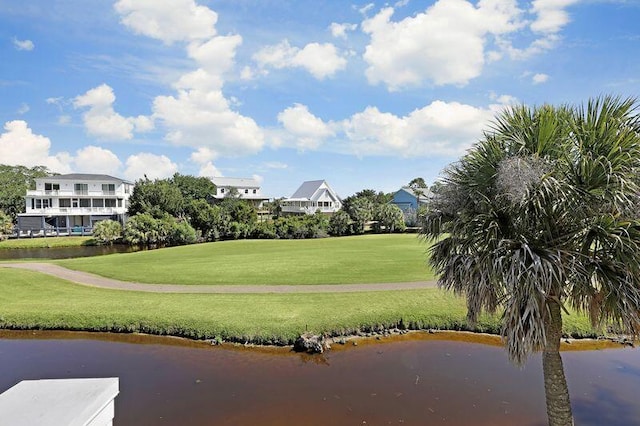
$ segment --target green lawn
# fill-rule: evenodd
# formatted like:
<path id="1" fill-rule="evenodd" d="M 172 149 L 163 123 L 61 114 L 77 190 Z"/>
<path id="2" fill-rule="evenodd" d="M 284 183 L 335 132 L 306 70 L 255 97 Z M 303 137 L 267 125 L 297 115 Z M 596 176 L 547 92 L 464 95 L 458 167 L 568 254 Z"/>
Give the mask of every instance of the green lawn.
<path id="1" fill-rule="evenodd" d="M 405 282 L 429 280 L 434 278 L 432 271 L 426 265 L 426 245 L 414 234 L 393 234 L 389 235 L 369 235 L 349 237 L 300 240 L 244 240 L 219 242 L 176 247 L 133 253 L 55 261 L 60 265 L 73 269 L 91 272 L 115 279 L 145 283 L 180 284 L 194 285 L 203 284 L 290 284 L 331 284 Z"/>
<path id="2" fill-rule="evenodd" d="M 17 249 L 40 248 L 72 247 L 90 245 L 96 245 L 95 241 L 92 237 L 80 236 L 68 236 L 66 237 L 29 238 L 13 239 L 0 241 L 0 249 Z"/>
<path id="3" fill-rule="evenodd" d="M 260 294 L 256 295 L 174 294 L 142 293 L 99 289 L 81 286 L 31 271 L 4 269 L 0 266 L 0 328 L 146 332 L 153 334 L 167 334 L 201 339 L 219 337 L 226 340 L 247 341 L 258 343 L 288 343 L 306 330 L 313 332 L 348 332 L 379 326 L 394 326 L 401 320 L 409 328 L 466 329 L 464 300 L 438 289 L 410 290 L 387 292 L 325 294 Z M 565 331 L 578 337 L 592 335 L 588 321 L 582 316 L 573 315 L 565 318 Z M 476 331 L 498 332 L 496 318 L 483 317 Z"/>

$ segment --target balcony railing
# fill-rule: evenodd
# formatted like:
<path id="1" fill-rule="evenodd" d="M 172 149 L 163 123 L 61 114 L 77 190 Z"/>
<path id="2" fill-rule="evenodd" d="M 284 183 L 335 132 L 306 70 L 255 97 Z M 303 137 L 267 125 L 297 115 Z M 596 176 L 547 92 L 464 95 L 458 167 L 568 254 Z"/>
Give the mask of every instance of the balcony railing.
<path id="1" fill-rule="evenodd" d="M 51 208 L 31 209 L 27 209 L 26 214 L 41 214 L 45 215 L 68 214 L 72 215 L 91 214 L 99 213 L 100 214 L 123 214 L 126 212 L 126 208 L 110 207 L 61 207 L 57 208 L 49 207 Z"/>
<path id="2" fill-rule="evenodd" d="M 96 191 L 92 191 L 58 190 L 27 190 L 27 196 L 45 196 L 62 197 L 85 196 L 93 196 L 97 197 L 106 196 L 125 196 L 122 192 L 118 193 L 115 191 L 104 191 L 100 190 Z"/>

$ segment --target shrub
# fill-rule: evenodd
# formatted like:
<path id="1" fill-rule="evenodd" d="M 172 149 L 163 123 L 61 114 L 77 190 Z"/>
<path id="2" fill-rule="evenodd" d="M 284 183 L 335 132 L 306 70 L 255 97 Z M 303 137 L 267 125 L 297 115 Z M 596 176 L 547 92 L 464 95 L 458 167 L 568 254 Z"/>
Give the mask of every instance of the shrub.
<path id="1" fill-rule="evenodd" d="M 346 211 L 339 210 L 331 216 L 329 220 L 328 229 L 328 234 L 335 236 L 340 236 L 349 235 L 351 232 L 351 219 L 348 213 L 344 212 Z"/>
<path id="2" fill-rule="evenodd" d="M 111 245 L 115 241 L 122 237 L 122 226 L 119 222 L 111 220 L 103 220 L 98 222 L 94 225 L 93 232 L 93 238 L 97 241 L 102 244 L 107 244 Z"/>

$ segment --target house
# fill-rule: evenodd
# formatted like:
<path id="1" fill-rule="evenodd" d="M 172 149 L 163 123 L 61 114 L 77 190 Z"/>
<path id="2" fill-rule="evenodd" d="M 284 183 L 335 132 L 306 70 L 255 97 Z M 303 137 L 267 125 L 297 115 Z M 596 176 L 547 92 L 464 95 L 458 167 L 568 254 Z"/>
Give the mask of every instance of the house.
<path id="1" fill-rule="evenodd" d="M 45 235 L 50 234 L 81 234 L 90 233 L 95 223 L 102 220 L 110 219 L 124 223 L 127 216 L 128 203 L 134 184 L 128 181 L 107 175 L 91 174 L 78 174 L 74 173 L 35 179 L 36 185 L 35 190 L 28 190 L 26 194 L 26 212 L 18 215 L 17 222 L 19 233 L 23 235 L 37 233 Z"/>
<path id="2" fill-rule="evenodd" d="M 283 213 L 303 214 L 313 214 L 319 211 L 322 213 L 334 213 L 342 207 L 342 203 L 340 198 L 336 192 L 329 186 L 325 180 L 304 181 L 291 197 L 282 200 L 281 205 Z"/>
<path id="3" fill-rule="evenodd" d="M 410 210 L 417 211 L 419 207 L 426 204 L 432 195 L 428 188 L 415 188 L 407 186 L 403 186 L 402 188 L 394 193 L 391 203 L 396 205 L 405 213 Z"/>
<path id="4" fill-rule="evenodd" d="M 214 195 L 214 199 L 221 200 L 228 196 L 234 195 L 241 199 L 249 201 L 259 211 L 262 209 L 264 202 L 268 201 L 269 197 L 264 196 L 261 192 L 260 186 L 257 180 L 253 178 L 212 177 L 210 179 L 216 187 L 216 194 Z"/>

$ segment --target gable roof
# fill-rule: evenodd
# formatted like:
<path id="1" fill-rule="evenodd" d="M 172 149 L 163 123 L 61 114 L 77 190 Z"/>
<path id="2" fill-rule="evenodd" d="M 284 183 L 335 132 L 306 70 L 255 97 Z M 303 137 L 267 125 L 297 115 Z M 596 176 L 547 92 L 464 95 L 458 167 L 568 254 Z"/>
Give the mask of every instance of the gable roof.
<path id="1" fill-rule="evenodd" d="M 116 181 L 124 183 L 133 184 L 132 182 L 119 178 L 108 175 L 100 174 L 91 174 L 73 173 L 68 174 L 54 175 L 38 179 L 42 180 L 51 179 L 86 181 Z"/>
<path id="2" fill-rule="evenodd" d="M 417 190 L 422 190 L 422 194 L 418 194 L 414 188 L 407 186 L 403 186 L 400 190 L 395 193 L 402 191 L 409 193 L 411 195 L 420 201 L 425 202 L 429 200 L 432 194 L 429 188 L 420 188 Z"/>
<path id="3" fill-rule="evenodd" d="M 293 199 L 310 199 L 320 187 L 323 183 L 327 183 L 323 180 L 317 180 L 313 181 L 306 181 L 302 183 L 302 184 L 294 193 L 290 198 Z"/>
<path id="4" fill-rule="evenodd" d="M 209 179 L 218 187 L 236 187 L 259 188 L 260 185 L 257 180 L 253 178 L 245 178 L 223 177 L 210 177 Z"/>

